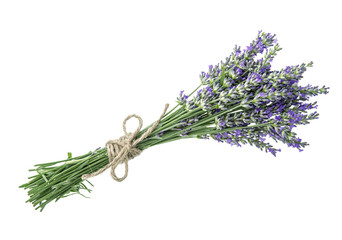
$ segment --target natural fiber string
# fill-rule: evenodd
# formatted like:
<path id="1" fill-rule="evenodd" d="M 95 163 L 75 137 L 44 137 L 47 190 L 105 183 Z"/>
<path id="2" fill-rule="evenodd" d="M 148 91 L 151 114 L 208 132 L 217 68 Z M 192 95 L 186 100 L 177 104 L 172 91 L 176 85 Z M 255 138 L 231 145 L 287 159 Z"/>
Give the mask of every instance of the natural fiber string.
<path id="1" fill-rule="evenodd" d="M 113 179 L 119 182 L 123 181 L 127 177 L 128 173 L 128 160 L 132 159 L 140 154 L 143 151 L 137 148 L 136 149 L 136 145 L 148 136 L 158 125 L 165 114 L 170 104 L 166 104 L 164 110 L 162 114 L 159 118 L 140 138 L 136 139 L 137 134 L 139 133 L 143 125 L 143 121 L 141 117 L 137 115 L 133 114 L 128 116 L 123 122 L 123 130 L 125 134 L 118 139 L 114 140 L 110 140 L 106 143 L 107 151 L 109 162 L 106 166 L 93 173 L 81 175 L 83 180 L 96 176 L 102 173 L 109 168 L 111 168 L 111 175 Z M 127 133 L 126 128 L 126 122 L 133 117 L 139 120 L 139 125 L 134 133 Z M 117 177 L 115 170 L 120 163 L 125 163 L 125 173 L 123 177 Z"/>

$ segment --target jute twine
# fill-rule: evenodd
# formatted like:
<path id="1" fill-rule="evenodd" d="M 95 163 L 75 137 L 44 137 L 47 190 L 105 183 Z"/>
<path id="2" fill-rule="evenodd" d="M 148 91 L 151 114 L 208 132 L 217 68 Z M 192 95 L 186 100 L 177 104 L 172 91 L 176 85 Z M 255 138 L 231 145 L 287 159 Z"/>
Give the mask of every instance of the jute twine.
<path id="1" fill-rule="evenodd" d="M 137 134 L 139 133 L 143 125 L 143 121 L 141 117 L 137 115 L 133 114 L 128 116 L 123 122 L 123 127 L 124 135 L 118 139 L 114 140 L 109 140 L 106 144 L 107 152 L 109 163 L 104 167 L 95 172 L 88 174 L 81 175 L 83 180 L 96 176 L 102 173 L 109 168 L 111 168 L 111 175 L 113 179 L 119 182 L 123 181 L 127 177 L 128 173 L 128 161 L 134 158 L 139 155 L 143 151 L 136 147 L 138 143 L 147 137 L 158 125 L 165 114 L 168 108 L 169 104 L 166 104 L 164 110 L 162 114 L 159 118 L 140 138 L 136 139 Z M 134 133 L 127 133 L 126 128 L 126 122 L 133 117 L 139 120 L 139 125 Z M 125 164 L 125 172 L 124 176 L 120 177 L 116 176 L 115 170 L 118 165 L 123 163 Z"/>

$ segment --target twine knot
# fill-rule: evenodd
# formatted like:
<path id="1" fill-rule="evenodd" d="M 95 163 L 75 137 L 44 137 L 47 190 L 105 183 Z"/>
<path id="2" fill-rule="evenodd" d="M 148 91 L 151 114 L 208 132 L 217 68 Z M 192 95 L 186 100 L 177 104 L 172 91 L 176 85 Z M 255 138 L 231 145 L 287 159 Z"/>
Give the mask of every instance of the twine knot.
<path id="1" fill-rule="evenodd" d="M 127 116 L 123 122 L 123 130 L 125 135 L 121 136 L 119 139 L 113 140 L 109 140 L 106 144 L 107 152 L 109 163 L 104 167 L 95 172 L 88 174 L 81 175 L 83 180 L 96 176 L 102 173 L 109 168 L 111 168 L 111 175 L 113 179 L 119 182 L 123 181 L 127 177 L 128 173 L 128 161 L 134 158 L 139 155 L 142 151 L 135 146 L 144 139 L 149 136 L 148 135 L 154 131 L 167 111 L 169 105 L 167 103 L 162 114 L 156 122 L 145 132 L 137 139 L 136 138 L 141 129 L 143 125 L 143 121 L 141 117 L 135 114 Z M 136 130 L 132 133 L 127 133 L 126 126 L 126 122 L 133 117 L 139 120 L 139 125 Z M 120 177 L 116 176 L 115 169 L 120 164 L 125 164 L 125 171 L 124 176 Z"/>

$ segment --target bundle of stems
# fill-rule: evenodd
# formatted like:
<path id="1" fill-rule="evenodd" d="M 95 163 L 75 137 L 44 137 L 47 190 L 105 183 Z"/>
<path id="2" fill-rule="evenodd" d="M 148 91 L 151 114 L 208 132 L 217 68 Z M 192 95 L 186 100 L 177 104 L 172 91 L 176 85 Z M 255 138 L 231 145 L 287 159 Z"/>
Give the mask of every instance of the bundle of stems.
<path id="1" fill-rule="evenodd" d="M 165 114 L 157 126 L 147 137 L 137 144 L 137 149 L 144 150 L 157 145 L 187 138 L 212 139 L 232 145 L 240 146 L 247 143 L 274 155 L 280 151 L 265 141 L 267 137 L 284 143 L 301 151 L 308 144 L 300 139 L 293 130 L 298 125 L 308 124 L 310 120 L 318 118 L 318 112 L 308 113 L 309 110 L 317 108 L 316 102 L 307 103 L 310 97 L 328 93 L 328 88 L 308 85 L 304 87 L 299 86 L 299 81 L 307 68 L 312 66 L 312 63 L 290 66 L 280 70 L 271 70 L 271 63 L 276 55 L 281 49 L 274 35 L 260 31 L 254 41 L 244 50 L 236 46 L 230 56 L 216 66 L 209 65 L 209 71 L 200 73 L 201 84 L 187 96 L 182 90 L 177 99 L 178 104 L 171 110 Z M 36 209 L 43 210 L 48 203 L 75 194 L 84 196 L 82 192 L 92 192 L 88 187 L 93 185 L 87 180 L 82 179 L 83 175 L 95 172 L 107 165 L 109 161 L 106 147 L 100 148 L 78 157 L 74 157 L 68 152 L 68 159 L 49 163 L 36 164 L 34 169 L 29 170 L 37 173 L 29 178 L 29 181 L 19 187 L 28 190 L 29 198 L 26 202 L 31 202 Z M 152 124 L 138 132 L 137 138 L 147 131 Z M 256 56 L 264 53 L 261 59 L 255 60 Z"/>

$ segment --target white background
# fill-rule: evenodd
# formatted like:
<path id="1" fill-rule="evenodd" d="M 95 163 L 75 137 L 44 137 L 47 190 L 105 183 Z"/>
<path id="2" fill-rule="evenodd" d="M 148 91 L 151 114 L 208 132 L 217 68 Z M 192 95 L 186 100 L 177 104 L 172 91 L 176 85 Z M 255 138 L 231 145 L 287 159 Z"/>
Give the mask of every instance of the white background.
<path id="1" fill-rule="evenodd" d="M 336 1 L 97 1 L 0 1 L 0 67 L 1 201 L 0 239 L 259 239 L 342 239 L 342 166 L 340 150 L 341 92 L 341 13 Z M 18 188 L 30 174 L 27 170 L 37 163 L 66 159 L 68 150 L 76 156 L 104 145 L 106 141 L 123 135 L 121 125 L 124 118 L 133 113 L 141 115 L 146 124 L 156 120 L 167 101 L 173 106 L 180 89 L 190 93 L 199 83 L 198 75 L 229 55 L 235 44 L 246 47 L 260 29 L 276 34 L 282 49 L 273 64 L 274 69 L 314 60 L 314 66 L 305 74 L 302 84 L 326 85 L 331 87 L 331 94 L 318 97 L 320 119 L 297 129 L 298 135 L 311 144 L 303 152 L 281 145 L 282 151 L 276 158 L 249 145 L 240 148 L 205 140 L 186 140 L 158 146 L 148 150 L 131 162 L 129 176 L 123 183 L 114 182 L 108 172 L 91 180 L 95 187 L 90 199 L 75 196 L 48 205 L 43 213 L 34 210 L 30 204 L 25 204 L 26 192 Z M 128 127 L 133 130 L 137 122 L 131 121 Z"/>

